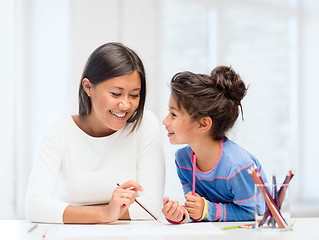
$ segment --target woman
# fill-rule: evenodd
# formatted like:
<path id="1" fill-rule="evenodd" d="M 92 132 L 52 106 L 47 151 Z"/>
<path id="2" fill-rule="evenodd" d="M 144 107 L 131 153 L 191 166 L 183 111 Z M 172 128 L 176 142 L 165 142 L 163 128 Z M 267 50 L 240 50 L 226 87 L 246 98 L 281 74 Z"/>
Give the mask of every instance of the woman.
<path id="1" fill-rule="evenodd" d="M 164 184 L 164 160 L 160 142 L 159 126 L 156 117 L 151 112 L 143 111 L 144 107 L 146 91 L 146 84 L 144 68 L 142 62 L 135 52 L 119 43 L 107 43 L 97 48 L 90 56 L 86 64 L 81 80 L 79 91 L 79 115 L 68 116 L 57 121 L 49 127 L 41 142 L 38 155 L 30 177 L 26 199 L 26 217 L 31 221 L 53 223 L 104 223 L 111 222 L 121 219 L 147 219 L 152 217 L 134 202 L 135 197 L 147 208 L 155 214 L 160 213 Z"/>

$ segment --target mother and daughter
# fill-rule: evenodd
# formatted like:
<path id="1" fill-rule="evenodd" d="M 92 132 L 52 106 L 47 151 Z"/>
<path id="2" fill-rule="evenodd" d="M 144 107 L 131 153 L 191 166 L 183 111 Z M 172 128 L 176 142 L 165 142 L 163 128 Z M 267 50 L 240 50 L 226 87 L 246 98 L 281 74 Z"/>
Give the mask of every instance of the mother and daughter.
<path id="1" fill-rule="evenodd" d="M 259 162 L 254 156 L 226 137 L 226 133 L 234 124 L 239 114 L 239 107 L 242 111 L 241 102 L 246 93 L 247 89 L 240 77 L 231 67 L 218 66 L 209 75 L 186 72 L 177 73 L 171 80 L 171 97 L 169 103 L 169 113 L 162 123 L 166 126 L 170 144 L 188 144 L 188 146 L 177 151 L 175 160 L 178 174 L 184 191 L 186 200 L 183 206 L 167 197 L 162 200 L 164 189 L 165 168 L 160 136 L 160 128 L 154 115 L 148 111 L 144 111 L 146 92 L 146 81 L 143 63 L 134 51 L 119 43 L 108 43 L 99 47 L 90 55 L 83 72 L 79 88 L 79 113 L 56 121 L 47 129 L 40 143 L 38 154 L 30 178 L 26 198 L 26 218 L 34 222 L 59 223 L 107 223 L 122 219 L 150 219 L 151 217 L 136 201 L 158 216 L 161 211 L 170 223 L 183 223 L 195 221 L 238 221 L 253 220 L 255 206 L 254 183 L 247 171 L 252 166 L 256 166 L 262 177 L 266 178 Z M 263 209 L 265 204 L 260 200 L 259 207 Z"/>

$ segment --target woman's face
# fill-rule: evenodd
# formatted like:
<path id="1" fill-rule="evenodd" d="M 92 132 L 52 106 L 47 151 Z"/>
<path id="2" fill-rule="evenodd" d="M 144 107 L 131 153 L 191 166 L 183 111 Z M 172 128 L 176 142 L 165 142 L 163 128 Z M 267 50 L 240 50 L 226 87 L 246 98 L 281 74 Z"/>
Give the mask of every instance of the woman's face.
<path id="1" fill-rule="evenodd" d="M 91 100 L 91 111 L 89 115 L 91 126 L 94 130 L 94 135 L 100 135 L 105 136 L 111 134 L 120 129 L 123 128 L 128 119 L 130 118 L 138 107 L 140 102 L 141 80 L 137 70 L 129 74 L 109 79 L 98 84 L 91 85 L 90 89 L 86 91 Z"/>

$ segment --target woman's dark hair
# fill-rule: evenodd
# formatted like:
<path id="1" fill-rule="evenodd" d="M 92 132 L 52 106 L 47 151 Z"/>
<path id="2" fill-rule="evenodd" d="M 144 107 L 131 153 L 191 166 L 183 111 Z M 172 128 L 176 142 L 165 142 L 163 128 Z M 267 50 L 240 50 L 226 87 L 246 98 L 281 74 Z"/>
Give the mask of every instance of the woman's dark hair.
<path id="1" fill-rule="evenodd" d="M 79 87 L 79 115 L 88 115 L 91 111 L 91 100 L 84 90 L 82 84 L 82 79 L 87 78 L 93 84 L 97 84 L 112 78 L 122 76 L 131 73 L 136 70 L 139 74 L 141 81 L 141 88 L 139 105 L 135 113 L 128 119 L 128 123 L 133 123 L 132 131 L 138 126 L 142 118 L 144 109 L 146 93 L 146 83 L 144 67 L 142 61 L 134 51 L 120 43 L 113 42 L 100 45 L 89 57 L 84 68 Z"/>
<path id="2" fill-rule="evenodd" d="M 179 108 L 184 108 L 195 121 L 208 116 L 212 119 L 211 135 L 214 140 L 226 140 L 226 132 L 233 126 L 239 115 L 239 106 L 242 112 L 241 100 L 246 96 L 247 89 L 240 77 L 231 67 L 223 66 L 219 66 L 214 68 L 210 76 L 203 74 L 196 74 L 187 71 L 178 73 L 171 79 L 171 95 L 175 98 Z"/>

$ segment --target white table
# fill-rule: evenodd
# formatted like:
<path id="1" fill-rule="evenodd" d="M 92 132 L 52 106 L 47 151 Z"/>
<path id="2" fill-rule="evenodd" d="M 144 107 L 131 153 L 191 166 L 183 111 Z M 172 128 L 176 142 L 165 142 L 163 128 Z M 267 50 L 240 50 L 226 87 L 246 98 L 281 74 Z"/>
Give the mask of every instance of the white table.
<path id="1" fill-rule="evenodd" d="M 319 218 L 297 218 L 294 227 L 292 231 L 278 232 L 264 232 L 253 229 L 243 229 L 241 228 L 228 230 L 224 230 L 225 235 L 214 235 L 200 234 L 197 236 L 190 236 L 185 233 L 186 235 L 175 236 L 165 235 L 136 236 L 100 237 L 95 238 L 89 237 L 82 237 L 78 236 L 74 238 L 64 237 L 60 236 L 61 229 L 67 229 L 69 225 L 71 230 L 72 225 L 52 224 L 39 224 L 37 228 L 30 233 L 27 230 L 35 224 L 25 220 L 0 220 L 0 240 L 15 240 L 26 239 L 31 240 L 35 239 L 39 240 L 43 239 L 42 236 L 46 229 L 47 233 L 45 240 L 59 239 L 63 240 L 74 239 L 89 240 L 96 239 L 119 239 L 134 240 L 138 239 L 143 240 L 149 239 L 168 240 L 192 240 L 196 239 L 201 240 L 206 240 L 210 239 L 215 240 L 265 240 L 263 239 L 272 240 L 310 240 L 314 239 L 319 240 L 319 233 L 317 233 L 317 226 L 319 229 Z M 126 224 L 133 227 L 137 224 L 144 224 L 146 228 L 150 223 L 150 221 L 119 221 L 118 224 Z M 237 225 L 242 224 L 237 222 L 215 222 L 211 224 L 219 228 L 227 226 Z M 86 226 L 84 226 L 90 228 L 90 226 L 94 227 L 94 225 Z"/>

